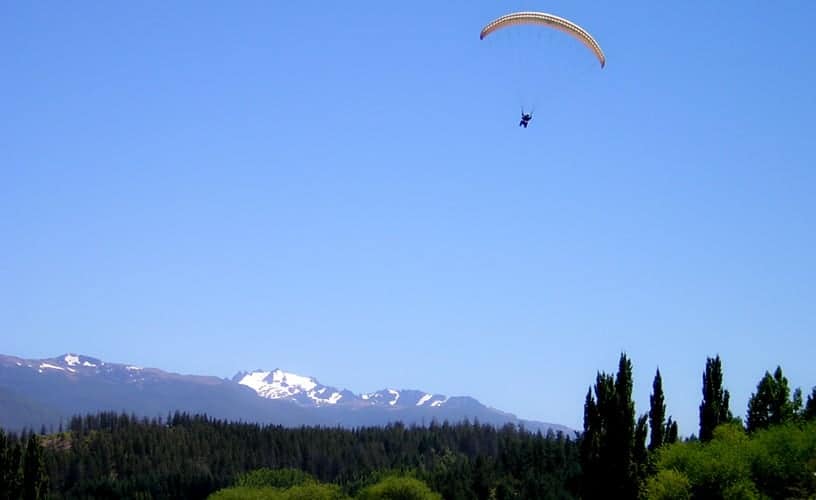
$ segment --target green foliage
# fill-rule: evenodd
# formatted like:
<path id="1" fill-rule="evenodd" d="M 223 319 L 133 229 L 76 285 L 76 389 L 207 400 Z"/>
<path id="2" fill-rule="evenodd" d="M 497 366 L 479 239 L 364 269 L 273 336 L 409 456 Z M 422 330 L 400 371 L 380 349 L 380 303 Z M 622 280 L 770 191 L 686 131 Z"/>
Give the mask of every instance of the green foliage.
<path id="1" fill-rule="evenodd" d="M 208 500 L 344 500 L 348 498 L 337 485 L 311 483 L 285 488 L 259 487 L 240 486 L 221 490 L 209 496 Z"/>
<path id="2" fill-rule="evenodd" d="M 260 468 L 240 475 L 235 482 L 236 486 L 259 488 L 269 487 L 276 488 L 288 488 L 317 482 L 314 476 L 301 470 L 292 468 L 278 469 Z"/>
<path id="3" fill-rule="evenodd" d="M 661 470 L 655 475 L 651 477 L 646 481 L 644 489 L 644 496 L 649 500 L 691 500 L 691 484 L 688 478 L 682 473 L 674 469 Z"/>
<path id="4" fill-rule="evenodd" d="M 679 443 L 662 448 L 658 453 L 658 474 L 646 482 L 647 498 L 667 498 L 658 496 L 668 489 L 666 484 L 678 481 L 669 475 L 674 471 L 689 480 L 693 498 L 809 498 L 816 494 L 816 423 L 801 426 L 793 424 L 775 426 L 748 435 L 740 425 L 729 423 L 716 428 L 710 441 L 705 443 L 699 441 Z"/>
<path id="5" fill-rule="evenodd" d="M 774 427 L 755 433 L 752 437 L 752 477 L 760 491 L 774 498 L 803 498 L 816 493 L 816 422 L 810 422 L 802 426 L 792 423 Z"/>
<path id="6" fill-rule="evenodd" d="M 691 482 L 695 496 L 706 498 L 721 498 L 726 488 L 750 477 L 750 464 L 744 448 L 749 439 L 740 427 L 730 424 L 725 424 L 715 429 L 711 441 L 706 444 L 702 442 L 678 443 L 659 452 L 658 468 L 662 470 L 675 469 L 685 474 Z"/>
<path id="7" fill-rule="evenodd" d="M 394 477 L 392 476 L 362 490 L 357 497 L 360 500 L 442 500 L 443 497 L 439 494 L 434 492 L 423 482 L 417 479 L 408 477 Z"/>
<path id="8" fill-rule="evenodd" d="M 728 486 L 723 490 L 722 497 L 725 500 L 751 500 L 763 498 L 757 490 L 753 483 L 749 479 L 744 479 Z"/>
<path id="9" fill-rule="evenodd" d="M 265 488 L 245 487 L 236 487 L 223 489 L 216 492 L 209 496 L 207 500 L 285 500 L 285 494 L 282 490 L 275 488 Z"/>
<path id="10" fill-rule="evenodd" d="M 293 487 L 285 490 L 284 500 L 342 500 L 350 498 L 344 494 L 340 486 L 332 484 L 315 484 L 306 484 Z"/>

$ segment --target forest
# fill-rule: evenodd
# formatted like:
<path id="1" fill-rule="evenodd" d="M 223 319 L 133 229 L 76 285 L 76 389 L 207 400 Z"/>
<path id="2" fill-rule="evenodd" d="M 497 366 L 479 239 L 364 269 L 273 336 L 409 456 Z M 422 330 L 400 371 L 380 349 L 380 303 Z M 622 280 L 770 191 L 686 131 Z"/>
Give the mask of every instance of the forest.
<path id="1" fill-rule="evenodd" d="M 632 397 L 632 362 L 622 353 L 616 374 L 599 372 L 586 394 L 583 431 L 574 435 L 533 433 L 511 424 L 500 428 L 475 422 L 435 422 L 423 427 L 394 423 L 387 426 L 356 429 L 266 426 L 242 422 L 230 422 L 177 412 L 153 419 L 109 412 L 73 417 L 64 428 L 8 434 L 0 431 L 0 499 L 77 498 L 209 498 L 227 500 L 238 498 L 289 499 L 541 499 L 596 498 L 667 499 L 690 498 L 812 498 L 816 493 L 816 387 L 805 398 L 800 389 L 792 389 L 780 366 L 762 376 L 748 402 L 744 420 L 733 417 L 729 392 L 723 385 L 723 366 L 719 356 L 707 359 L 703 375 L 698 431 L 680 439 L 677 424 L 667 414 L 660 370 L 655 373 L 648 412 L 637 416 Z"/>

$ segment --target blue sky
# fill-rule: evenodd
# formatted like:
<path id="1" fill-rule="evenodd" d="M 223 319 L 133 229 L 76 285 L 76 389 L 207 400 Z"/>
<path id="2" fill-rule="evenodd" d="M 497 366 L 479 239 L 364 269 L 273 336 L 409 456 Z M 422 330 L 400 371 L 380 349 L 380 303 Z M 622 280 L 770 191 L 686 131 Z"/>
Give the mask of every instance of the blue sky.
<path id="1" fill-rule="evenodd" d="M 654 2 L 522 1 L 307 2 L 5 2 L 0 8 L 0 211 L 0 353 L 43 358 L 69 352 L 183 372 L 232 376 L 237 370 L 279 367 L 359 392 L 390 386 L 468 395 L 523 417 L 581 427 L 584 397 L 598 370 L 614 371 L 621 350 L 634 360 L 637 411 L 646 412 L 655 367 L 663 372 L 668 407 L 686 435 L 695 431 L 705 357 L 721 354 L 734 412 L 740 415 L 763 372 L 781 364 L 792 383 L 808 391 L 816 382 L 814 373 L 816 161 L 813 145 L 816 77 L 812 54 L 816 5 L 809 2 L 683 2 L 669 7 Z M 600 71 L 590 53 L 568 37 L 529 34 L 479 42 L 478 32 L 487 21 L 516 8 L 548 11 L 575 20 L 592 32 L 607 53 L 607 67 Z M 536 98 L 536 115 L 529 130 L 518 128 L 520 87 Z M 519 53 L 521 64 L 503 64 Z"/>

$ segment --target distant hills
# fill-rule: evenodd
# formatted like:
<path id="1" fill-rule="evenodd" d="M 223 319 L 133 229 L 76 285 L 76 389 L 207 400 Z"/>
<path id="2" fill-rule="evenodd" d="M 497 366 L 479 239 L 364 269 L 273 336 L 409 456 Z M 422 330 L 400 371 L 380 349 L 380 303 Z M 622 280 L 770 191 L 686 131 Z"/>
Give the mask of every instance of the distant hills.
<path id="1" fill-rule="evenodd" d="M 512 414 L 488 407 L 468 396 L 453 397 L 421 391 L 388 388 L 362 395 L 322 384 L 313 378 L 279 370 L 259 370 L 238 373 L 231 380 L 210 376 L 182 375 L 157 369 L 109 362 L 83 355 L 66 354 L 49 359 L 27 359 L 0 354 L 0 427 L 10 430 L 27 428 L 56 427 L 74 415 L 102 411 L 114 411 L 150 417 L 165 417 L 171 412 L 205 413 L 212 417 L 228 420 L 292 426 L 311 425 L 349 427 L 384 425 L 395 421 L 420 425 L 443 421 L 456 422 L 467 419 L 500 426 L 509 423 L 521 425 L 532 431 L 560 431 L 571 433 L 571 429 L 561 425 L 520 419 Z"/>

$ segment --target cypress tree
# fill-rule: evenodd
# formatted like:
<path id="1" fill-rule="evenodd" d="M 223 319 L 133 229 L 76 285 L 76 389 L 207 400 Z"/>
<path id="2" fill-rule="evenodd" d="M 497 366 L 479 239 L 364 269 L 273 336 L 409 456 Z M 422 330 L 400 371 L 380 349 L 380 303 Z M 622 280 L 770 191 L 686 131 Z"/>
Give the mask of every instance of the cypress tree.
<path id="1" fill-rule="evenodd" d="M 609 431 L 612 424 L 610 418 L 614 413 L 614 397 L 615 389 L 613 376 L 599 372 L 596 377 L 594 399 L 591 387 L 587 394 L 585 403 L 584 426 L 584 432 L 581 442 L 581 462 L 583 474 L 582 484 L 583 488 L 582 496 L 589 499 L 594 498 L 603 498 L 606 491 L 615 477 L 607 465 L 611 460 Z"/>
<path id="2" fill-rule="evenodd" d="M 666 409 L 662 385 L 662 378 L 659 369 L 657 369 L 653 384 L 653 392 L 650 398 L 649 425 L 651 432 L 649 447 L 650 451 L 658 448 L 664 444 L 666 428 L 665 417 Z"/>
<path id="3" fill-rule="evenodd" d="M 644 414 L 638 419 L 635 430 L 633 454 L 633 460 L 636 466 L 638 480 L 644 475 L 648 457 L 646 442 L 648 434 L 648 414 Z"/>
<path id="4" fill-rule="evenodd" d="M 590 481 L 597 476 L 599 463 L 601 431 L 600 416 L 596 402 L 592 394 L 592 387 L 590 387 L 587 392 L 585 400 L 584 413 L 584 431 L 581 437 L 580 450 L 580 455 L 583 473 L 585 479 L 584 483 L 588 490 L 583 493 L 588 497 L 593 497 L 592 493 L 590 489 L 592 485 Z M 598 393 L 597 382 L 596 384 L 596 394 Z M 598 373 L 598 381 L 602 375 Z"/>
<path id="5" fill-rule="evenodd" d="M 714 359 L 708 357 L 703 375 L 703 398 L 700 408 L 700 426 L 699 439 L 704 442 L 711 440 L 715 428 L 720 424 L 732 420 L 732 415 L 729 408 L 730 393 L 722 387 L 723 378 L 722 371 L 722 364 L 718 354 Z"/>
<path id="6" fill-rule="evenodd" d="M 582 439 L 581 454 L 584 477 L 584 498 L 606 498 L 612 496 L 618 498 L 633 498 L 637 497 L 639 468 L 635 460 L 636 428 L 634 403 L 632 399 L 632 364 L 625 354 L 621 354 L 617 373 L 614 378 L 610 375 L 603 373 L 597 375 L 595 387 L 595 399 L 588 391 L 585 404 L 584 434 Z M 644 416 L 642 430 L 645 443 L 646 421 Z"/>
<path id="7" fill-rule="evenodd" d="M 618 371 L 615 383 L 615 393 L 616 409 L 614 421 L 618 424 L 611 428 L 612 445 L 614 449 L 613 456 L 617 458 L 613 466 L 613 470 L 617 469 L 621 481 L 620 490 L 621 494 L 620 498 L 636 498 L 638 490 L 637 468 L 634 459 L 635 433 L 636 424 L 634 402 L 632 398 L 633 382 L 631 362 L 623 352 L 620 357 Z"/>

